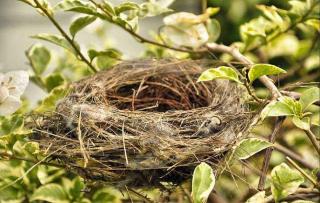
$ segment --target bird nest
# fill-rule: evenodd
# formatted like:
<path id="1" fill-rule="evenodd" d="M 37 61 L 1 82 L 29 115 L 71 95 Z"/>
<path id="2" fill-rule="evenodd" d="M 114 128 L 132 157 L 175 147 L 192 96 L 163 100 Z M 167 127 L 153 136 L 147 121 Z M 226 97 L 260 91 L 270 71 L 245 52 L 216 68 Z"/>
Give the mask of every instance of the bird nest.
<path id="1" fill-rule="evenodd" d="M 72 90 L 64 99 L 60 101 L 54 113 L 40 117 L 33 138 L 38 141 L 43 149 L 52 154 L 51 159 L 64 164 L 66 168 L 78 173 L 88 180 L 105 182 L 122 186 L 157 186 L 164 181 L 176 184 L 189 178 L 196 165 L 201 162 L 205 162 L 216 168 L 224 156 L 245 133 L 251 121 L 252 117 L 243 101 L 244 90 L 234 83 L 224 80 L 196 83 L 197 79 L 202 72 L 208 68 L 218 66 L 217 62 L 185 60 L 163 59 L 161 60 L 139 60 L 123 62 L 108 70 L 101 72 L 72 84 Z"/>

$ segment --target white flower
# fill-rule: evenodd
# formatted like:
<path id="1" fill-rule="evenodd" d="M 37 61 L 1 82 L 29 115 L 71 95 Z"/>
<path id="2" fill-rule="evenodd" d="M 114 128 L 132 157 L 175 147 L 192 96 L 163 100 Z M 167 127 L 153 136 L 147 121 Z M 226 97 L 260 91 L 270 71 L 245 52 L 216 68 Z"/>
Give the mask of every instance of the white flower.
<path id="1" fill-rule="evenodd" d="M 20 96 L 22 95 L 26 88 L 28 84 L 29 80 L 29 76 L 27 72 L 25 71 L 13 71 L 5 74 L 0 73 L 0 115 L 3 116 L 9 115 L 13 113 L 18 110 L 18 109 L 21 105 Z"/>
<path id="2" fill-rule="evenodd" d="M 164 21 L 165 26 L 163 30 L 170 42 L 176 45 L 196 48 L 202 45 L 208 41 L 209 37 L 208 32 L 204 23 L 207 19 L 207 15 L 196 15 L 191 13 L 183 12 L 179 12 L 181 13 L 176 13 L 165 17 L 163 21 Z"/>

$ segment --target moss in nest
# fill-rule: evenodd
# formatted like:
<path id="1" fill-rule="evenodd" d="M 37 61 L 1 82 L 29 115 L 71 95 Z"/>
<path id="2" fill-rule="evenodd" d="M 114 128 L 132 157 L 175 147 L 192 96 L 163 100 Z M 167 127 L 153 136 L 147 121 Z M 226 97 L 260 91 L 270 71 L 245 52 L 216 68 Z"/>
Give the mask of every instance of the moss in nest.
<path id="1" fill-rule="evenodd" d="M 179 183 L 190 177 L 195 166 L 203 160 L 216 168 L 225 154 L 245 133 L 251 121 L 251 116 L 242 99 L 243 89 L 234 83 L 224 80 L 219 80 L 202 83 L 195 83 L 201 73 L 209 67 L 221 65 L 216 62 L 202 60 L 198 61 L 186 60 L 163 59 L 161 60 L 139 60 L 123 62 L 111 69 L 74 83 L 70 94 L 60 102 L 55 112 L 48 115 L 42 115 L 34 137 L 40 144 L 43 149 L 54 152 L 52 157 L 89 180 L 100 181 L 121 186 L 139 187 L 144 186 L 158 186 L 163 182 Z"/>

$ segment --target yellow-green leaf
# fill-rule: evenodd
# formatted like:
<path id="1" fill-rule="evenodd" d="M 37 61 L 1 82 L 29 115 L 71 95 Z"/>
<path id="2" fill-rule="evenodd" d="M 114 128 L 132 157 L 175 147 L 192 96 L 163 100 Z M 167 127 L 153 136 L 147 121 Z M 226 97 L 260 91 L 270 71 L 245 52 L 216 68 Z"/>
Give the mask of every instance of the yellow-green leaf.
<path id="1" fill-rule="evenodd" d="M 72 52 L 73 53 L 75 53 L 75 51 L 71 44 L 64 38 L 58 35 L 54 35 L 43 33 L 44 34 L 40 34 L 32 36 L 32 38 L 40 39 L 54 44 L 64 48 Z"/>
<path id="2" fill-rule="evenodd" d="M 272 194 L 276 202 L 282 199 L 295 192 L 298 188 L 304 181 L 304 179 L 302 175 L 297 171 L 290 168 L 287 164 L 283 163 L 274 168 L 271 172 L 271 188 Z"/>
<path id="3" fill-rule="evenodd" d="M 38 188 L 32 195 L 30 199 L 30 201 L 34 201 L 37 200 L 42 201 L 46 201 L 52 203 L 69 203 L 70 201 L 67 196 L 67 195 L 62 186 L 59 185 L 54 183 L 49 184 L 45 185 L 44 185 Z"/>
<path id="4" fill-rule="evenodd" d="M 197 82 L 210 81 L 216 79 L 226 79 L 234 81 L 241 84 L 238 75 L 236 71 L 229 67 L 223 66 L 221 66 L 217 68 L 211 68 L 203 72 L 200 76 Z"/>
<path id="5" fill-rule="evenodd" d="M 196 167 L 193 174 L 192 183 L 192 198 L 194 203 L 203 203 L 207 202 L 208 197 L 214 187 L 215 183 L 215 177 L 212 168 L 207 164 L 202 162 L 201 164 Z"/>
<path id="6" fill-rule="evenodd" d="M 51 58 L 51 55 L 49 50 L 44 46 L 40 44 L 35 44 L 37 45 L 33 45 L 27 52 L 27 55 L 29 59 L 34 72 L 37 75 L 41 75 L 46 70 Z"/>
<path id="7" fill-rule="evenodd" d="M 303 110 L 305 110 L 311 105 L 315 102 L 320 100 L 320 89 L 317 87 L 313 87 L 304 91 L 301 96 L 299 100 L 299 102 L 301 105 Z"/>
<path id="8" fill-rule="evenodd" d="M 69 29 L 70 33 L 74 38 L 76 34 L 81 30 L 96 20 L 96 17 L 94 16 L 83 16 L 81 17 L 80 17 L 74 20 L 71 24 Z"/>
<path id="9" fill-rule="evenodd" d="M 294 125 L 301 129 L 305 130 L 309 130 L 310 128 L 310 119 L 309 117 L 305 117 L 301 119 L 299 117 L 295 116 L 292 119 L 292 123 L 293 121 Z"/>
<path id="10" fill-rule="evenodd" d="M 239 159 L 246 159 L 259 152 L 273 145 L 269 142 L 261 139 L 255 138 L 249 138 L 241 141 L 236 148 L 234 152 L 234 155 Z"/>
<path id="11" fill-rule="evenodd" d="M 248 76 L 251 83 L 258 78 L 264 75 L 274 75 L 282 73 L 286 73 L 286 71 L 276 66 L 268 64 L 256 64 L 252 66 L 249 71 Z"/>

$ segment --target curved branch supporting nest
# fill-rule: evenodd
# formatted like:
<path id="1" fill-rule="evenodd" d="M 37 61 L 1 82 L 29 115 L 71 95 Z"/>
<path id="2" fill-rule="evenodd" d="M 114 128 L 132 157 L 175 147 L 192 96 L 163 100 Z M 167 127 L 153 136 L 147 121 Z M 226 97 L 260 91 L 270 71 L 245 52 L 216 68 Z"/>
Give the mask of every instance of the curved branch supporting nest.
<path id="1" fill-rule="evenodd" d="M 73 169 L 89 180 L 102 181 L 120 186 L 158 186 L 162 181 L 178 183 L 190 177 L 194 168 L 199 162 L 204 161 L 216 167 L 225 154 L 245 133 L 251 121 L 252 117 L 242 100 L 245 90 L 235 84 L 225 80 L 220 80 L 203 83 L 196 83 L 197 78 L 207 68 L 218 65 L 217 62 L 164 59 L 162 60 L 140 60 L 124 62 L 107 71 L 102 72 L 73 84 L 72 92 L 60 102 L 54 114 L 40 116 L 37 128 L 41 130 L 32 137 L 39 141 L 42 148 L 51 151 L 61 149 L 52 157 Z"/>

